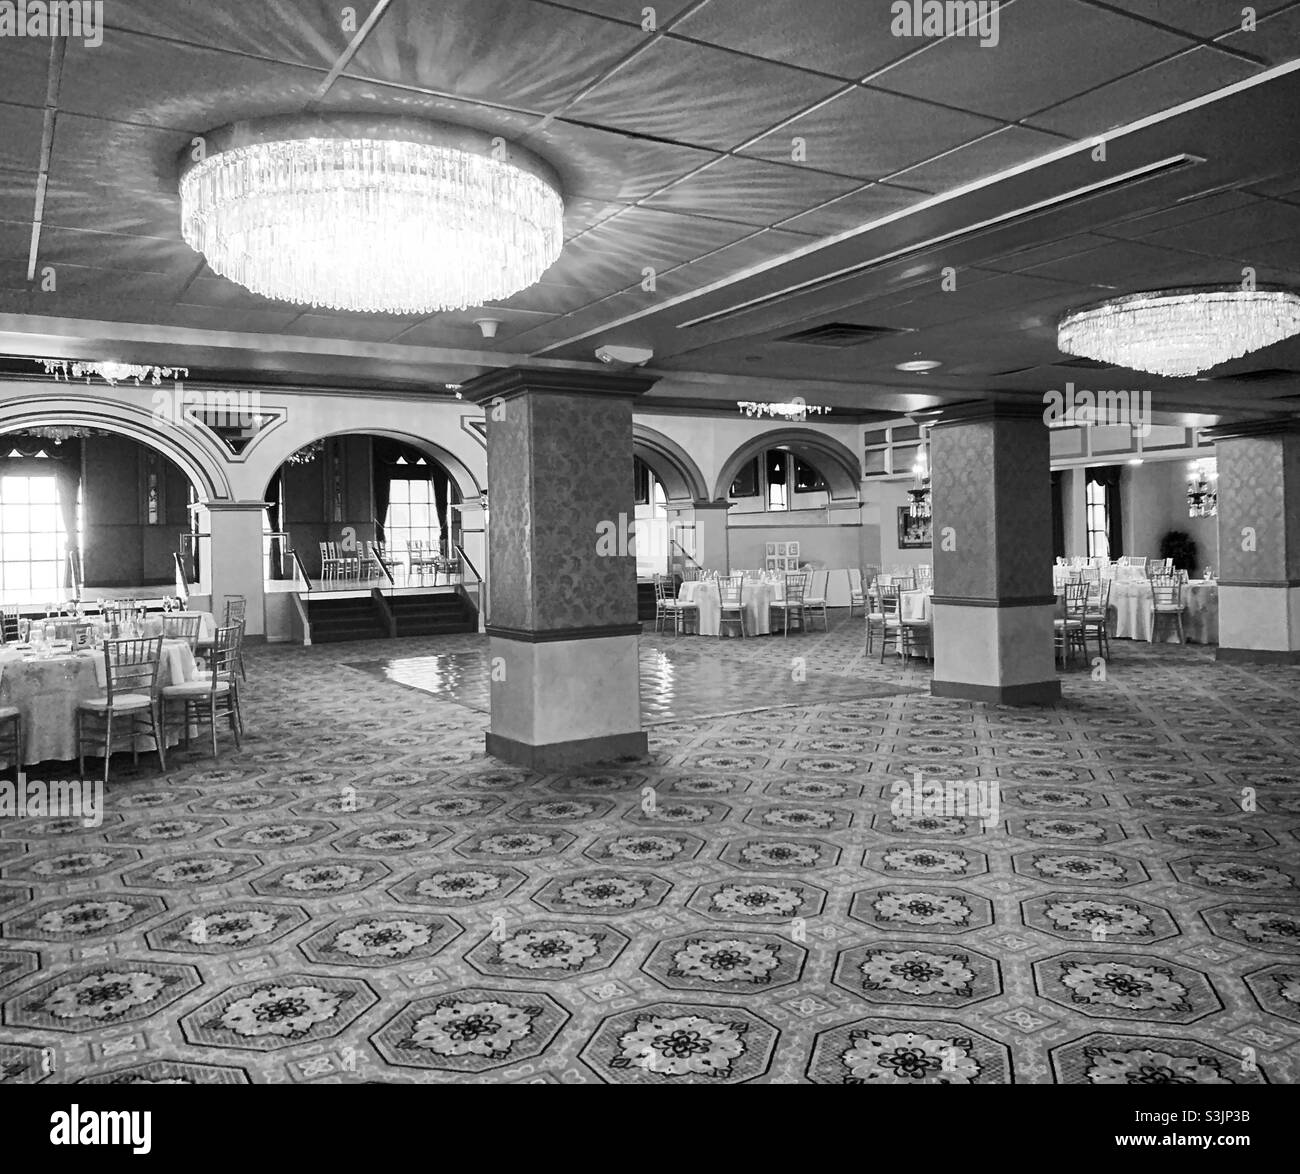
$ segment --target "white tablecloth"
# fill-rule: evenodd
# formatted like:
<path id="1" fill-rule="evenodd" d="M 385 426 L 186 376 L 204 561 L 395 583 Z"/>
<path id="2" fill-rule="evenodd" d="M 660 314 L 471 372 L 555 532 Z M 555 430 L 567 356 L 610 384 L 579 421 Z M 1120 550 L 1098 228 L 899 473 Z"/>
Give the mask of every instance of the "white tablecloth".
<path id="1" fill-rule="evenodd" d="M 174 616 L 198 616 L 200 620 L 199 641 L 211 643 L 215 637 L 215 622 L 212 612 L 183 611 L 170 613 Z M 145 636 L 154 636 L 162 634 L 163 624 L 161 616 L 154 614 L 145 621 L 144 632 Z"/>
<path id="2" fill-rule="evenodd" d="M 747 635 L 770 635 L 770 609 L 772 602 L 784 600 L 784 583 L 746 579 L 742 585 L 741 601 L 745 614 L 745 631 Z M 680 602 L 694 604 L 699 610 L 697 633 L 714 637 L 720 634 L 720 596 L 716 582 L 688 581 L 681 585 L 678 598 Z"/>
<path id="3" fill-rule="evenodd" d="M 1154 601 L 1150 581 L 1128 582 L 1117 581 L 1111 584 L 1109 607 L 1113 620 L 1108 617 L 1108 628 L 1112 636 L 1151 642 L 1154 634 Z M 1189 643 L 1218 644 L 1218 606 L 1217 581 L 1193 580 L 1182 588 L 1184 605 L 1183 620 L 1184 636 Z M 1177 641 L 1177 633 L 1172 624 L 1161 629 L 1163 642 Z"/>

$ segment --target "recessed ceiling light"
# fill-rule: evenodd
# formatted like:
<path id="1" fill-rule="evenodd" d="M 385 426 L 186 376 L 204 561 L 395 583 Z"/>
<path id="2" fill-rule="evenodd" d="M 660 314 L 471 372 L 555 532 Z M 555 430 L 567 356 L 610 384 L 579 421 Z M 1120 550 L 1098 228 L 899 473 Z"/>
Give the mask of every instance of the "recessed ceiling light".
<path id="1" fill-rule="evenodd" d="M 942 366 L 941 361 L 929 360 L 914 360 L 897 364 L 896 369 L 906 372 L 924 372 L 933 370 Z"/>
<path id="2" fill-rule="evenodd" d="M 1128 461 L 1128 465 L 1139 466 L 1145 462 L 1140 458 L 1133 458 Z"/>

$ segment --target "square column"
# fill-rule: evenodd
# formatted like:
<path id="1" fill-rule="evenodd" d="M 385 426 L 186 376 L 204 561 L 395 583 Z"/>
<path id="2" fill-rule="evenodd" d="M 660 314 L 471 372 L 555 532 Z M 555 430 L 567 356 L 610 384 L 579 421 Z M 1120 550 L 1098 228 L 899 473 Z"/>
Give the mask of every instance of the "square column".
<path id="1" fill-rule="evenodd" d="M 1219 660 L 1243 663 L 1300 663 L 1300 426 L 1294 421 L 1265 421 L 1247 425 L 1214 429 L 1218 467 L 1219 580 Z"/>
<path id="2" fill-rule="evenodd" d="M 1061 697 L 1054 656 L 1055 597 L 1052 587 L 1052 529 L 1049 438 L 1041 406 L 990 404 L 959 405 L 945 411 L 931 429 L 934 590 L 933 606 L 934 695 L 1010 704 L 1052 704 Z"/>
<path id="3" fill-rule="evenodd" d="M 730 574 L 729 535 L 729 510 L 733 507 L 729 500 L 713 501 L 698 500 L 693 503 L 696 544 L 695 559 L 700 566 L 725 575 Z"/>
<path id="4" fill-rule="evenodd" d="M 206 577 L 210 583 L 212 613 L 218 627 L 224 622 L 226 600 L 231 596 L 242 595 L 246 600 L 245 637 L 265 639 L 265 628 L 263 527 L 266 505 L 264 501 L 207 502 L 207 527 L 210 535 L 209 560 Z"/>
<path id="5" fill-rule="evenodd" d="M 634 521 L 633 400 L 654 385 L 652 377 L 561 369 L 517 368 L 488 373 L 464 385 L 464 396 L 481 405 L 487 422 L 488 452 L 490 614 L 485 629 L 490 638 L 491 726 L 485 740 L 488 754 L 538 770 L 646 754 L 648 741 L 641 725 L 639 693 L 639 644 Z"/>

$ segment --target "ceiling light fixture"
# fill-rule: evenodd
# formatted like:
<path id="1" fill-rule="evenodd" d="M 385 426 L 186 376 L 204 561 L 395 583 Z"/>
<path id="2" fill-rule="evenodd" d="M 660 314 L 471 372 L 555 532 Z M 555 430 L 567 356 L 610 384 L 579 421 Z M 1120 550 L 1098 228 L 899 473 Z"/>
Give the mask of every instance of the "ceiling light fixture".
<path id="1" fill-rule="evenodd" d="M 767 416 L 789 420 L 804 421 L 809 414 L 817 415 L 830 413 L 832 409 L 826 406 L 805 404 L 797 398 L 793 401 L 776 403 L 770 402 L 738 401 L 738 409 L 748 417 L 762 417 Z"/>
<path id="2" fill-rule="evenodd" d="M 1167 290 L 1121 296 L 1069 314 L 1058 325 L 1058 345 L 1062 352 L 1132 369 L 1170 377 L 1191 376 L 1300 333 L 1300 295 L 1282 288 L 1226 286 Z"/>
<path id="3" fill-rule="evenodd" d="M 96 375 L 112 386 L 131 379 L 137 386 L 146 380 L 159 387 L 163 379 L 182 379 L 188 377 L 188 369 L 131 364 L 110 361 L 98 362 L 85 362 L 56 359 L 38 359 L 47 374 L 53 375 L 56 380 L 84 379 L 88 385 Z"/>
<path id="4" fill-rule="evenodd" d="M 454 126 L 404 118 L 382 120 L 347 116 L 328 118 L 270 118 L 234 124 L 204 137 L 198 159 L 186 153 L 180 187 L 183 237 L 217 273 L 268 298 L 346 311 L 421 314 L 463 309 L 508 297 L 534 284 L 559 255 L 563 238 L 563 204 L 555 175 L 542 160 L 500 138 Z"/>
<path id="5" fill-rule="evenodd" d="M 942 366 L 942 362 L 933 360 L 914 360 L 897 364 L 896 369 L 902 371 L 912 373 L 927 372 L 938 368 Z"/>

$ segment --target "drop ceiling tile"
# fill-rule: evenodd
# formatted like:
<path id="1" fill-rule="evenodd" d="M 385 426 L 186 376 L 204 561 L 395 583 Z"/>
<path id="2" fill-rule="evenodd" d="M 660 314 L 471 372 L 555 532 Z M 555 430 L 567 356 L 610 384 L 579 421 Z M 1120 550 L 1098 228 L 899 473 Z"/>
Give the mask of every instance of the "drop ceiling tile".
<path id="1" fill-rule="evenodd" d="M 1086 138 L 1178 105 L 1253 76 L 1263 69 L 1212 47 L 1200 46 L 1169 60 L 1164 61 L 1035 115 L 1029 120 L 1033 125 L 1080 138 Z"/>
<path id="2" fill-rule="evenodd" d="M 441 0 L 436 4 L 397 3 L 387 10 L 350 62 L 347 75 L 435 91 L 463 99 L 482 100 L 539 112 L 551 112 L 633 49 L 646 44 L 647 35 L 634 28 L 575 11 L 512 0 Z"/>
<path id="3" fill-rule="evenodd" d="M 1200 266 L 1201 260 L 1176 250 L 1155 247 L 1145 242 L 1129 241 L 1115 241 L 1082 253 L 1049 261 L 1027 270 L 1031 276 L 1052 278 L 1082 285 L 1118 288 L 1131 283 L 1136 275 L 1146 278 L 1165 272 Z"/>
<path id="4" fill-rule="evenodd" d="M 268 58 L 290 64 L 329 68 L 346 49 L 354 33 L 344 30 L 343 7 L 328 0 L 260 0 L 255 4 L 226 4 L 145 0 L 114 0 L 104 6 L 105 40 L 111 39 L 119 29 L 204 47 Z M 373 5 L 356 4 L 358 25 Z"/>
<path id="5" fill-rule="evenodd" d="M 179 300 L 190 306 L 268 313 L 291 313 L 296 316 L 301 314 L 314 312 L 328 314 L 328 310 L 314 308 L 307 304 L 268 298 L 253 292 L 233 281 L 214 274 L 205 267 L 203 274 L 188 284 Z"/>
<path id="6" fill-rule="evenodd" d="M 43 132 L 43 111 L 35 108 L 10 104 L 0 106 L 0 126 L 4 130 L 0 135 L 0 166 L 11 171 L 37 171 L 40 167 Z"/>
<path id="7" fill-rule="evenodd" d="M 61 111 L 56 123 L 51 166 L 51 182 L 66 187 L 78 187 L 107 182 L 132 191 L 150 192 L 178 198 L 181 151 L 190 149 L 193 136 L 188 132 L 130 123 L 108 121 Z"/>
<path id="8" fill-rule="evenodd" d="M 1300 170 L 1290 170 L 1266 180 L 1250 183 L 1250 190 L 1277 198 L 1294 198 L 1300 191 Z"/>
<path id="9" fill-rule="evenodd" d="M 673 296 L 734 277 L 757 266 L 774 261 L 800 249 L 808 247 L 812 243 L 807 236 L 775 230 L 764 230 L 699 259 L 676 268 L 659 277 L 657 281 L 658 292 L 663 295 Z"/>
<path id="10" fill-rule="evenodd" d="M 179 242 L 179 196 L 133 190 L 127 187 L 102 184 L 63 183 L 52 174 L 45 205 L 44 221 L 54 226 L 112 233 L 155 237 Z"/>
<path id="11" fill-rule="evenodd" d="M 742 154 L 790 163 L 795 136 L 803 139 L 807 167 L 864 178 L 881 178 L 998 129 L 998 122 L 971 114 L 941 110 L 922 101 L 857 86 L 746 147 Z"/>
<path id="12" fill-rule="evenodd" d="M 1238 31 L 1221 39 L 1221 43 L 1263 58 L 1271 65 L 1283 64 L 1300 56 L 1300 6 L 1293 6 L 1285 10 L 1258 21 L 1255 31 Z"/>
<path id="13" fill-rule="evenodd" d="M 155 311 L 156 318 L 140 319 L 132 316 L 114 317 L 118 320 L 155 322 L 162 325 L 231 333 L 251 333 L 280 334 L 285 332 L 298 316 L 298 311 L 291 309 L 283 312 L 227 309 L 218 310 L 210 307 L 201 307 L 183 304 L 160 306 Z"/>
<path id="14" fill-rule="evenodd" d="M 1193 3 L 1183 0 L 1108 0 L 1111 6 L 1193 34 L 1200 37 L 1214 37 L 1242 26 L 1244 5 L 1238 0 L 1197 0 Z M 1294 0 L 1264 0 L 1250 5 L 1260 17 L 1285 7 Z"/>
<path id="15" fill-rule="evenodd" d="M 286 334 L 327 339 L 334 338 L 354 341 L 387 342 L 416 323 L 416 319 L 381 314 L 365 315 L 355 315 L 323 313 L 303 313 L 285 327 Z"/>
<path id="16" fill-rule="evenodd" d="M 550 8 L 569 9 L 596 15 L 641 27 L 644 20 L 643 12 L 647 5 L 646 0 L 532 0 L 538 4 Z M 693 6 L 696 0 L 670 0 L 650 6 L 655 9 L 657 27 L 663 29 L 671 23 L 679 13 Z"/>
<path id="17" fill-rule="evenodd" d="M 311 100 L 327 72 L 176 43 L 162 43 L 135 33 L 118 32 L 96 49 L 86 49 L 73 40 L 69 45 L 60 94 L 60 108 L 79 114 L 122 122 L 134 122 L 201 133 L 245 118 L 301 111 Z"/>
<path id="18" fill-rule="evenodd" d="M 490 309 L 485 307 L 459 312 L 435 315 L 423 321 L 416 323 L 392 337 L 391 341 L 397 345 L 454 347 L 476 350 L 513 349 L 505 344 L 519 335 L 552 319 L 551 315 L 532 313 L 498 307 Z M 492 339 L 486 339 L 474 321 L 480 318 L 496 318 L 499 324 L 496 336 Z"/>
<path id="19" fill-rule="evenodd" d="M 1183 225 L 1176 226 L 1143 236 L 1144 243 L 1180 248 L 1197 253 L 1229 257 L 1241 257 L 1246 263 L 1265 264 L 1268 259 L 1264 247 L 1268 242 L 1293 238 L 1300 234 L 1300 206 L 1271 200 L 1257 200 L 1251 204 Z"/>
<path id="20" fill-rule="evenodd" d="M 890 6 L 865 4 L 858 0 L 740 0 L 712 0 L 673 27 L 674 33 L 783 63 L 856 80 L 914 50 L 915 44 L 890 36 Z"/>
<path id="21" fill-rule="evenodd" d="M 945 192 L 985 178 L 1060 149 L 1069 144 L 1058 136 L 1019 126 L 1010 126 L 890 177 L 900 183 L 938 192 Z"/>
<path id="22" fill-rule="evenodd" d="M 645 201 L 643 206 L 671 211 L 737 221 L 756 226 L 767 226 L 842 195 L 860 186 L 857 180 L 831 176 L 797 166 L 785 166 L 732 156 L 724 158 Z"/>
<path id="23" fill-rule="evenodd" d="M 1023 249 L 981 262 L 982 267 L 1003 272 L 1018 272 L 1092 250 L 1111 243 L 1107 237 L 1088 233 L 1081 233 L 1042 245 Z"/>
<path id="24" fill-rule="evenodd" d="M 1235 209 L 1255 202 L 1255 198 L 1240 191 L 1231 190 L 1180 202 L 1170 208 L 1135 218 L 1107 224 L 1099 230 L 1110 236 L 1128 238 L 1139 238 L 1178 225 L 1183 225 L 1218 214 L 1226 210 Z"/>
<path id="25" fill-rule="evenodd" d="M 504 300 L 488 303 L 488 307 L 499 307 L 532 311 L 552 315 L 561 315 L 573 312 L 589 304 L 594 299 L 592 290 L 578 286 L 572 286 L 544 280 Z"/>
<path id="26" fill-rule="evenodd" d="M 728 150 L 841 88 L 843 83 L 791 68 L 663 36 L 563 113 L 566 119 L 616 128 L 696 146 Z"/>
<path id="27" fill-rule="evenodd" d="M 8 278 L 8 283 L 15 286 L 24 283 L 31 238 L 31 222 L 27 221 L 0 221 L 0 286 L 4 285 Z"/>
<path id="28" fill-rule="evenodd" d="M 50 57 L 50 40 L 46 38 L 11 37 L 3 41 L 3 66 L 0 70 L 0 102 L 10 102 L 42 108 L 46 98 L 48 69 Z"/>
<path id="29" fill-rule="evenodd" d="M 781 222 L 777 227 L 822 236 L 829 236 L 852 230 L 932 198 L 931 193 L 906 189 L 884 184 L 872 184 L 822 206 Z"/>
<path id="30" fill-rule="evenodd" d="M 633 137 L 616 131 L 579 125 L 557 118 L 539 126 L 524 136 L 522 144 L 540 155 L 556 168 L 566 194 L 625 203 L 636 202 L 695 169 L 720 158 L 718 152 Z"/>
<path id="31" fill-rule="evenodd" d="M 150 273 L 120 271 L 94 267 L 60 264 L 55 267 L 56 289 L 44 295 L 41 302 L 49 307 L 44 312 L 55 316 L 72 312 L 71 307 L 90 306 L 96 311 L 109 308 L 115 303 L 166 305 L 176 302 L 184 283 L 184 278 Z M 87 314 L 77 311 L 74 316 L 83 317 Z"/>
<path id="32" fill-rule="evenodd" d="M 199 258 L 183 243 L 148 237 L 75 230 L 45 224 L 42 228 L 39 251 L 39 264 L 60 267 L 67 265 L 111 270 L 115 272 L 161 274 L 184 282 L 192 273 Z"/>
<path id="33" fill-rule="evenodd" d="M 1018 0 L 999 9 L 999 44 L 986 47 L 975 37 L 954 37 L 932 43 L 921 52 L 870 79 L 872 84 L 886 89 L 1009 120 L 1021 119 L 1189 46 L 1187 39 L 1075 0 Z"/>

